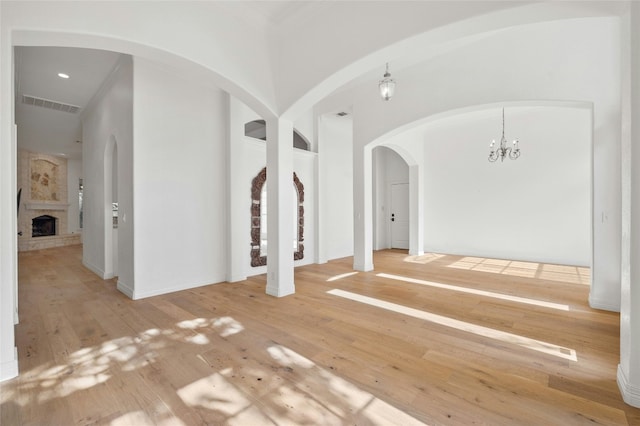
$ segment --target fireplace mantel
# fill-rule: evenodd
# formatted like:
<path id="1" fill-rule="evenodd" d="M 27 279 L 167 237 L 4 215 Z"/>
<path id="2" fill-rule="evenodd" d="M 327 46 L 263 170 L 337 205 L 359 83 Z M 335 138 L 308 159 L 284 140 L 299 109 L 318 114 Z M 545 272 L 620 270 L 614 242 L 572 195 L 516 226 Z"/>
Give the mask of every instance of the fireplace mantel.
<path id="1" fill-rule="evenodd" d="M 26 202 L 24 207 L 28 210 L 68 210 L 69 205 L 68 203 L 50 202 Z"/>

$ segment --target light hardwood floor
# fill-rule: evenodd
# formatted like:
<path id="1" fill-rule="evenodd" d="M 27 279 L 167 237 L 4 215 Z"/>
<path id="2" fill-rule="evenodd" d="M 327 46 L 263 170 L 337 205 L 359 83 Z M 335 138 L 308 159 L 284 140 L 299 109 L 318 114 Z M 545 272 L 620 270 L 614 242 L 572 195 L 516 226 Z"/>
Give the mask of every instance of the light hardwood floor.
<path id="1" fill-rule="evenodd" d="M 264 275 L 236 284 L 223 283 L 132 302 L 116 290 L 114 280 L 102 281 L 81 265 L 81 246 L 19 253 L 19 299 L 20 323 L 16 328 L 21 376 L 0 385 L 0 425 L 285 425 L 471 425 L 640 425 L 640 411 L 623 403 L 615 381 L 619 352 L 619 315 L 587 307 L 589 271 L 583 268 L 429 254 L 416 258 L 396 249 L 375 253 L 375 272 L 353 273 L 350 258 L 296 269 L 296 294 L 280 299 L 266 296 Z"/>

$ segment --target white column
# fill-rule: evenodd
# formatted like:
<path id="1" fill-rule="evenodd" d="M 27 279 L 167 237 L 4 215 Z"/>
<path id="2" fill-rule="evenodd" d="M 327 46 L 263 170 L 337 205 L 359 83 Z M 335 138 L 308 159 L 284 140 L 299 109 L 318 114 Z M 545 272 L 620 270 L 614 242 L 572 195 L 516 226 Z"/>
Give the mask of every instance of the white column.
<path id="1" fill-rule="evenodd" d="M 354 262 L 353 269 L 360 271 L 370 271 L 374 269 L 373 262 L 373 214 L 372 191 L 372 149 L 369 147 L 361 147 L 354 139 L 353 162 L 353 188 L 354 210 Z"/>
<path id="2" fill-rule="evenodd" d="M 16 185 L 16 145 L 13 121 L 13 107 L 12 50 L 8 30 L 0 27 L 0 158 L 0 381 L 12 378 L 18 375 L 18 367 L 17 350 L 15 346 L 14 325 L 16 318 L 15 294 L 17 282 L 17 262 Z"/>
<path id="3" fill-rule="evenodd" d="M 424 254 L 424 218 L 423 171 L 423 167 L 417 164 L 409 166 L 409 176 L 410 204 L 409 219 L 410 225 L 409 248 L 409 254 L 417 256 Z"/>
<path id="4" fill-rule="evenodd" d="M 622 203 L 623 207 L 622 222 L 622 272 L 620 330 L 620 362 L 617 373 L 617 380 L 624 402 L 640 408 L 640 216 L 640 143 L 640 82 L 637 77 L 640 69 L 640 5 L 631 3 L 630 16 L 623 20 L 622 38 L 623 42 L 622 115 L 622 178 L 623 186 Z"/>
<path id="5" fill-rule="evenodd" d="M 329 228 L 323 213 L 323 207 L 327 205 L 328 196 L 327 191 L 327 185 L 324 184 L 325 178 L 329 172 L 330 166 L 323 140 L 325 132 L 324 126 L 325 124 L 322 116 L 318 116 L 315 128 L 317 152 L 317 159 L 315 165 L 315 179 L 316 187 L 314 204 L 315 206 L 316 223 L 315 232 L 315 263 L 320 264 L 327 263 L 328 259 L 325 238 L 328 234 L 322 231 Z"/>
<path id="6" fill-rule="evenodd" d="M 244 113 L 245 107 L 243 103 L 231 95 L 227 95 L 228 99 L 227 157 L 227 187 L 227 263 L 226 280 L 231 283 L 246 280 L 245 264 L 249 262 L 250 245 L 247 232 L 250 226 L 250 212 L 241 210 L 250 208 L 246 202 L 250 189 L 246 182 L 237 178 L 242 175 L 244 152 Z"/>
<path id="7" fill-rule="evenodd" d="M 294 220 L 293 209 L 293 122 L 281 119 L 268 119 L 267 124 L 267 239 L 267 294 L 278 297 L 286 296 L 295 292 L 294 277 L 293 247 L 294 236 L 292 224 Z"/>

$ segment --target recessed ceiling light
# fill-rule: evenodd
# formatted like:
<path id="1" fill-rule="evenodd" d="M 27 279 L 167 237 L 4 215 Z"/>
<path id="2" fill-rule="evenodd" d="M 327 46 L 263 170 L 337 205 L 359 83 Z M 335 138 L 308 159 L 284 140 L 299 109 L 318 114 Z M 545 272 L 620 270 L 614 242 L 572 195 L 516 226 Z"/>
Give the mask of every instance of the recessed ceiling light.
<path id="1" fill-rule="evenodd" d="M 57 75 L 61 78 L 65 79 L 69 79 L 70 76 L 68 74 L 62 73 L 58 73 Z"/>

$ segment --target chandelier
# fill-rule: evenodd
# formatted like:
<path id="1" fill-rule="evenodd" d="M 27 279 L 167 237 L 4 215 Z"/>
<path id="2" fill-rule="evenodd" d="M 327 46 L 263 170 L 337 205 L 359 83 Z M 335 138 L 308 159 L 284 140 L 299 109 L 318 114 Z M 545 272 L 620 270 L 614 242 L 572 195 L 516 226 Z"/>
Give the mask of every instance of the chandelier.
<path id="1" fill-rule="evenodd" d="M 389 66 L 386 62 L 386 71 L 384 75 L 383 74 L 383 79 L 379 81 L 379 87 L 380 95 L 384 101 L 388 101 L 394 95 L 395 89 L 395 80 L 391 79 L 391 75 L 389 72 Z"/>
<path id="2" fill-rule="evenodd" d="M 488 162 L 494 162 L 498 160 L 499 157 L 502 162 L 507 157 L 513 160 L 517 159 L 520 155 L 520 150 L 518 146 L 519 141 L 517 139 L 512 142 L 512 147 L 507 147 L 507 141 L 504 134 L 504 107 L 502 110 L 502 134 L 500 142 L 500 146 L 496 148 L 496 142 L 497 141 L 493 140 L 490 145 L 490 152 L 488 158 Z"/>

